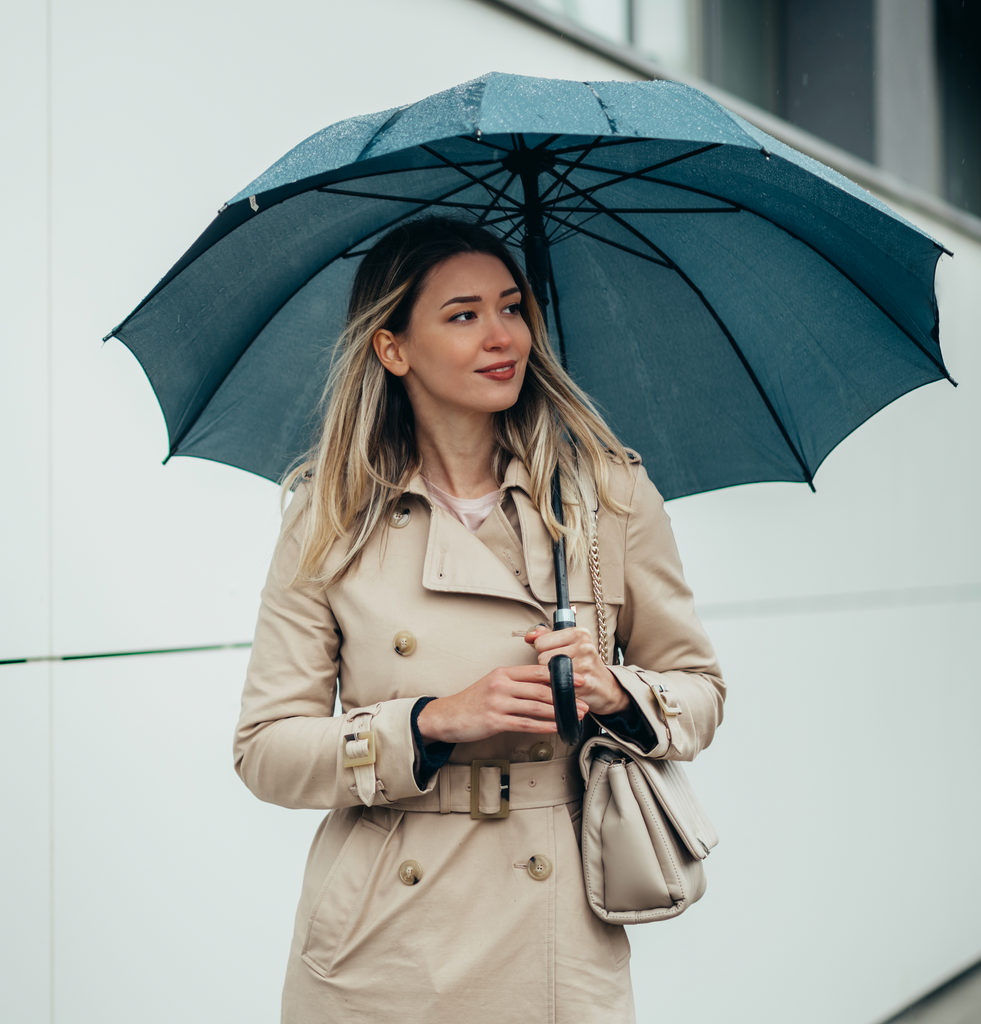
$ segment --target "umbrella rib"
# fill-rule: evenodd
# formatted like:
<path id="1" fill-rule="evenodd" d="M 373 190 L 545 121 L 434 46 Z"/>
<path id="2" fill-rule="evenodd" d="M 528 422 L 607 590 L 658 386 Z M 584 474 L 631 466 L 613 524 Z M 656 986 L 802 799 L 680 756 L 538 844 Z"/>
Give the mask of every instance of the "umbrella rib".
<path id="1" fill-rule="evenodd" d="M 707 190 L 665 179 L 649 177 L 649 170 L 624 175 L 618 180 L 635 179 L 690 192 L 728 204 L 738 210 L 760 218 L 812 250 L 856 289 L 898 328 L 933 364 L 945 379 L 956 386 L 955 382 L 941 360 L 932 352 L 878 300 L 850 274 L 815 245 L 765 214 Z M 582 165 L 582 169 L 607 174 L 611 173 L 608 169 L 596 166 Z M 595 191 L 619 182 L 614 180 L 590 187 L 589 191 Z"/>
<path id="2" fill-rule="evenodd" d="M 586 202 L 590 203 L 601 213 L 606 215 L 614 222 L 632 234 L 654 251 L 662 259 L 668 261 L 668 265 L 674 267 L 673 261 L 642 233 L 609 209 L 593 196 L 570 182 L 566 182 L 566 186 L 575 193 L 583 198 Z M 574 228 L 576 226 L 571 224 L 569 226 Z"/>
<path id="3" fill-rule="evenodd" d="M 814 493 L 813 474 L 790 437 L 789 433 L 743 351 L 710 301 L 681 268 L 674 264 L 675 271 L 698 298 L 716 322 L 734 351 L 761 398 L 803 473 L 805 481 Z"/>
<path id="4" fill-rule="evenodd" d="M 941 360 L 936 356 L 878 300 L 849 273 L 814 244 L 765 214 L 751 208 L 735 203 L 724 197 L 700 188 L 663 179 L 647 177 L 641 177 L 637 179 L 667 186 L 701 195 L 711 199 L 732 204 L 738 210 L 760 218 L 810 249 L 836 271 L 893 323 L 933 364 L 945 379 L 956 386 L 956 382 L 951 376 Z M 583 169 L 599 171 L 604 169 L 596 167 Z M 601 186 L 593 186 L 594 190 Z"/>
<path id="5" fill-rule="evenodd" d="M 604 207 L 605 212 L 620 214 L 671 214 L 675 213 L 724 214 L 745 212 L 736 207 L 686 207 L 672 208 L 668 207 L 660 208 L 628 208 Z M 554 211 L 566 213 L 575 213 L 582 209 L 582 206 L 567 208 L 551 206 L 548 211 L 550 215 Z"/>
<path id="6" fill-rule="evenodd" d="M 508 239 L 523 225 L 523 220 L 518 219 L 506 233 L 502 237 L 502 242 L 507 243 Z M 515 220 L 514 216 L 506 219 Z"/>
<path id="7" fill-rule="evenodd" d="M 628 145 L 633 145 L 639 142 L 652 141 L 651 139 L 645 138 L 627 138 L 611 139 L 606 136 L 599 136 L 598 139 L 603 140 L 596 143 L 592 143 L 586 144 L 589 149 L 593 148 L 602 149 Z M 560 155 L 575 152 L 583 148 L 582 144 L 551 150 L 552 153 Z"/>
<path id="8" fill-rule="evenodd" d="M 563 231 L 558 227 L 548 240 L 550 246 L 558 245 L 572 237 L 577 233 L 575 229 L 571 229 Z"/>
<path id="9" fill-rule="evenodd" d="M 471 174 L 462 167 L 449 160 L 423 143 L 420 148 L 443 161 L 445 165 L 461 173 L 475 183 L 482 187 L 500 200 L 506 200 L 512 203 L 516 202 L 503 190 L 499 190 L 484 180 L 479 180 L 476 176 Z M 514 180 L 515 175 L 513 173 L 507 185 Z M 501 167 L 502 173 L 505 168 Z"/>
<path id="10" fill-rule="evenodd" d="M 560 194 L 556 196 L 556 202 L 560 198 L 562 186 L 573 171 L 590 154 L 603 136 L 597 136 L 591 144 L 586 147 L 575 161 L 570 162 L 568 168 L 560 175 L 556 175 L 556 180 L 540 195 L 540 201 L 544 202 L 550 193 L 557 188 L 560 190 Z"/>
<path id="11" fill-rule="evenodd" d="M 501 209 L 498 205 L 492 204 L 488 205 L 476 203 L 450 202 L 442 200 L 430 200 L 370 193 L 358 192 L 322 186 L 315 189 L 322 193 L 349 196 L 360 198 L 413 204 L 423 207 L 437 206 L 473 210 L 484 210 L 489 211 Z M 469 181 L 464 188 L 472 187 L 473 183 Z"/>
<path id="12" fill-rule="evenodd" d="M 294 296 L 335 261 L 344 257 L 346 253 L 383 232 L 392 228 L 400 222 L 412 216 L 418 210 L 410 210 L 361 237 L 320 265 L 289 293 L 277 307 L 264 321 L 235 359 L 212 388 L 207 400 L 202 403 L 196 416 L 182 428 L 171 443 L 168 455 L 164 460 L 164 465 L 173 456 L 197 420 L 256 339 Z M 458 186 L 438 198 L 441 201 L 473 185 L 469 182 Z"/>
<path id="13" fill-rule="evenodd" d="M 674 269 L 674 264 L 614 241 L 594 232 L 589 231 L 577 224 L 572 223 L 567 219 L 555 217 L 554 220 L 569 229 L 568 234 L 576 233 L 581 234 L 614 248 L 646 261 L 668 269 Z"/>
<path id="14" fill-rule="evenodd" d="M 602 140 L 603 136 L 597 136 L 592 143 L 585 147 L 576 160 L 571 162 L 565 171 L 560 176 L 552 172 L 553 176 L 556 180 L 542 194 L 541 199 L 547 197 L 552 190 L 558 189 L 555 199 L 551 203 L 558 203 L 563 197 L 563 190 L 568 184 L 568 177 L 594 149 Z M 568 234 L 556 239 L 558 232 L 554 232 L 549 244 L 557 244 L 569 236 Z M 580 199 L 578 206 L 573 208 L 572 212 L 577 213 L 584 208 L 584 200 Z M 579 223 L 585 223 L 599 215 L 595 212 Z M 549 210 L 554 210 L 556 206 L 552 205 Z"/>
<path id="15" fill-rule="evenodd" d="M 501 191 L 506 194 L 511 185 L 517 176 L 517 172 L 511 172 L 511 173 L 508 179 L 502 187 Z M 486 218 L 490 211 L 489 209 L 480 214 L 477 221 L 478 226 L 487 223 Z"/>
<path id="16" fill-rule="evenodd" d="M 736 203 L 725 197 L 696 186 L 657 177 L 651 177 L 652 168 L 643 169 L 639 171 L 618 173 L 596 165 L 581 165 L 583 170 L 615 176 L 609 180 L 587 187 L 582 191 L 589 193 L 629 180 L 634 180 L 663 185 L 673 188 L 690 192 L 741 208 L 740 204 Z"/>
<path id="17" fill-rule="evenodd" d="M 676 272 L 689 288 L 699 299 L 716 322 L 740 361 L 802 471 L 806 482 L 814 491 L 813 476 L 793 441 L 746 356 L 728 328 L 709 300 L 686 273 L 657 246 L 638 231 L 615 215 L 611 215 L 611 219 L 638 237 L 667 262 L 668 267 Z M 604 205 L 590 195 L 587 199 L 605 213 Z M 576 186 L 570 184 L 569 188 L 576 190 Z"/>
<path id="18" fill-rule="evenodd" d="M 770 218 L 753 210 L 745 209 L 748 213 L 761 218 L 809 248 L 827 263 L 883 313 L 899 330 L 909 338 L 920 351 L 924 353 L 946 379 L 956 387 L 958 383 L 952 378 L 941 360 L 922 344 L 918 338 L 908 329 L 884 306 L 846 271 L 813 244 Z"/>
<path id="19" fill-rule="evenodd" d="M 745 208 L 742 205 L 724 197 L 699 188 L 665 179 L 651 177 L 645 173 L 625 174 L 613 179 L 590 186 L 582 190 L 582 195 L 591 195 L 596 192 L 627 180 L 634 180 L 663 185 L 667 187 L 692 193 L 726 204 L 722 209 L 739 211 Z M 610 172 L 602 168 L 584 165 L 583 169 L 595 172 L 609 174 Z"/>
<path id="20" fill-rule="evenodd" d="M 490 218 L 481 222 L 486 226 L 492 226 L 500 224 L 506 221 L 513 222 L 521 215 L 517 212 L 513 213 L 506 213 L 502 212 L 501 215 L 495 218 Z"/>
<path id="21" fill-rule="evenodd" d="M 652 180 L 643 176 L 673 164 L 687 160 L 713 150 L 720 147 L 722 143 L 712 143 L 695 150 L 661 161 L 639 171 L 627 172 L 619 172 L 593 165 L 589 165 L 576 161 L 582 169 L 614 176 L 610 180 L 588 187 L 582 191 L 587 193 L 612 186 L 631 179 Z M 557 160 L 556 162 L 563 165 L 571 164 L 570 171 L 576 165 L 571 161 Z M 720 197 L 713 197 L 725 202 L 731 202 Z"/>
<path id="22" fill-rule="evenodd" d="M 336 179 L 341 182 L 398 174 L 408 174 L 418 172 L 438 170 L 443 168 L 439 165 L 430 165 L 414 167 L 398 167 L 357 173 L 350 178 Z M 461 162 L 460 166 L 472 166 L 476 167 L 493 165 L 500 162 L 499 160 L 487 159 Z M 347 169 L 353 169 L 354 165 L 347 165 Z M 324 177 L 328 175 L 318 175 L 315 177 Z M 261 197 L 263 193 L 258 193 L 257 196 Z M 337 171 L 326 173 L 331 175 Z M 315 189 L 318 186 L 310 186 Z"/>
<path id="23" fill-rule="evenodd" d="M 743 208 L 748 213 L 765 221 L 817 254 L 829 266 L 837 270 L 849 284 L 890 320 L 932 363 L 955 388 L 958 383 L 952 378 L 941 360 L 914 335 L 898 321 L 896 317 L 874 296 L 868 293 L 853 277 L 850 273 L 814 245 L 791 230 L 779 224 L 770 217 L 756 211 Z M 936 318 L 934 322 L 935 328 L 937 324 Z"/>
<path id="24" fill-rule="evenodd" d="M 106 341 L 117 336 L 117 332 L 121 331 L 139 311 L 143 309 L 167 284 L 190 266 L 226 236 L 224 235 L 210 243 L 208 247 L 197 253 L 174 277 L 169 276 L 175 271 L 173 267 L 127 316 L 124 320 L 115 326 L 102 340 Z M 371 177 L 395 174 L 403 174 L 411 171 L 428 170 L 439 170 L 438 165 L 433 167 L 399 168 L 363 173 L 359 173 L 351 178 L 343 178 L 338 180 L 345 181 L 360 180 Z M 289 200 L 310 191 L 321 190 L 322 186 L 315 186 L 311 185 L 277 200 L 269 206 L 263 206 L 264 211 Z M 484 161 L 468 161 L 466 166 L 483 166 L 499 163 L 495 159 Z M 175 266 L 179 265 L 194 247 L 194 245 L 184 254 Z M 222 213 L 227 209 L 229 204 L 225 204 L 218 212 Z M 316 175 L 315 177 L 322 178 L 329 175 Z M 257 193 L 261 197 L 264 193 Z"/>
<path id="25" fill-rule="evenodd" d="M 585 213 L 585 218 L 574 223 L 571 218 L 567 219 L 552 218 L 556 223 L 562 225 L 562 227 L 557 227 L 550 237 L 550 244 L 557 244 L 574 234 L 577 229 L 602 215 L 597 211 L 587 212 L 584 210 L 577 210 L 576 213 Z M 563 232 L 563 228 L 568 229 Z"/>

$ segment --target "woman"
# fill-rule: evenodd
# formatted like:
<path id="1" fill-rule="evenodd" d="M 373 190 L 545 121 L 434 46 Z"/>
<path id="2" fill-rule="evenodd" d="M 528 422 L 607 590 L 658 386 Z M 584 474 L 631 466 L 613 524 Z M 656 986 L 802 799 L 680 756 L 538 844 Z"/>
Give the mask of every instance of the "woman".
<path id="1" fill-rule="evenodd" d="M 626 935 L 592 915 L 585 898 L 577 836 L 583 787 L 573 751 L 557 738 L 546 663 L 557 653 L 573 658 L 579 714 L 589 736 L 601 725 L 628 741 L 636 756 L 689 759 L 710 742 L 721 717 L 724 689 L 714 652 L 695 615 L 662 501 L 634 455 L 624 448 L 554 358 L 534 295 L 505 245 L 475 225 L 434 218 L 394 229 L 364 257 L 353 286 L 346 329 L 335 351 L 321 440 L 307 462 L 286 481 L 295 489 L 264 590 L 236 740 L 236 770 L 258 798 L 290 807 L 333 808 L 316 834 L 307 864 L 284 991 L 283 1020 L 292 1024 L 359 1019 L 366 1022 L 622 1022 L 634 1020 Z M 552 540 L 567 535 L 571 599 L 578 607 L 578 627 L 551 632 L 544 625 L 554 608 Z M 605 665 L 597 652 L 598 619 L 587 558 L 594 529 L 598 538 L 606 622 L 623 664 Z M 560 529 L 549 507 L 549 486 L 557 458 L 561 464 L 565 527 Z M 650 684 L 666 688 L 683 713 L 666 724 Z M 343 716 L 332 717 L 338 685 Z"/>

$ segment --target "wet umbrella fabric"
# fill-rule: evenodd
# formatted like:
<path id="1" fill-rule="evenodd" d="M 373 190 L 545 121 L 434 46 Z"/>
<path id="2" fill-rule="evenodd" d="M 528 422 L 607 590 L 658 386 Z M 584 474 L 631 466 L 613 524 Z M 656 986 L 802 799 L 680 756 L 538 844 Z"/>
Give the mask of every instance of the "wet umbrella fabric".
<path id="1" fill-rule="evenodd" d="M 778 142 L 692 88 L 669 82 L 571 82 L 491 74 L 408 106 L 338 123 L 307 139 L 236 195 L 137 309 L 111 333 L 134 351 L 148 375 L 167 419 L 171 453 L 211 458 L 276 480 L 312 440 L 322 383 L 360 255 L 395 222 L 436 212 L 479 220 L 522 248 L 536 290 L 547 296 L 551 337 L 571 375 L 585 387 L 626 442 L 637 448 L 666 499 L 755 480 L 811 481 L 816 469 L 836 444 L 876 411 L 911 389 L 947 376 L 940 351 L 933 273 L 943 247 L 841 175 Z"/>

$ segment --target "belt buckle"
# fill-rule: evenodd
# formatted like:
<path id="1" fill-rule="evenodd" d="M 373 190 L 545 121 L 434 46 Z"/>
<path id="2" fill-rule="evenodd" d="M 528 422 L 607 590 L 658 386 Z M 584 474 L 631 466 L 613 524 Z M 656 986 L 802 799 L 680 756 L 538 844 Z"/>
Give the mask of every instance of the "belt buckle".
<path id="1" fill-rule="evenodd" d="M 509 817 L 510 762 L 506 760 L 496 759 L 473 760 L 471 764 L 470 811 L 471 819 L 499 819 Z M 479 811 L 480 787 L 480 769 L 485 767 L 499 767 L 501 772 L 500 795 L 500 808 L 497 812 L 487 813 Z"/>

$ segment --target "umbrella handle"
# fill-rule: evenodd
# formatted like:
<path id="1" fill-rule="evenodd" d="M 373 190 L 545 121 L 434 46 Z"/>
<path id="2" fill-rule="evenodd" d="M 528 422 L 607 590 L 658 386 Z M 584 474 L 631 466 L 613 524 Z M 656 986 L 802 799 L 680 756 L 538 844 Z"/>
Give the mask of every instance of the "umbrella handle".
<path id="1" fill-rule="evenodd" d="M 555 717 L 559 738 L 571 747 L 579 743 L 583 734 L 583 728 L 577 712 L 572 661 L 568 655 L 557 655 L 548 661 Z M 553 560 L 556 584 L 556 610 L 553 617 L 553 629 L 567 628 L 576 624 L 575 615 L 570 606 L 564 538 L 560 537 L 553 545 Z M 563 516 L 559 467 L 557 463 L 552 481 L 551 500 L 553 513 L 560 524 L 564 523 Z"/>
<path id="2" fill-rule="evenodd" d="M 565 743 L 571 746 L 577 745 L 583 734 L 582 723 L 578 716 L 575 694 L 572 659 L 566 655 L 556 655 L 548 662 L 555 717 L 559 738 Z"/>

